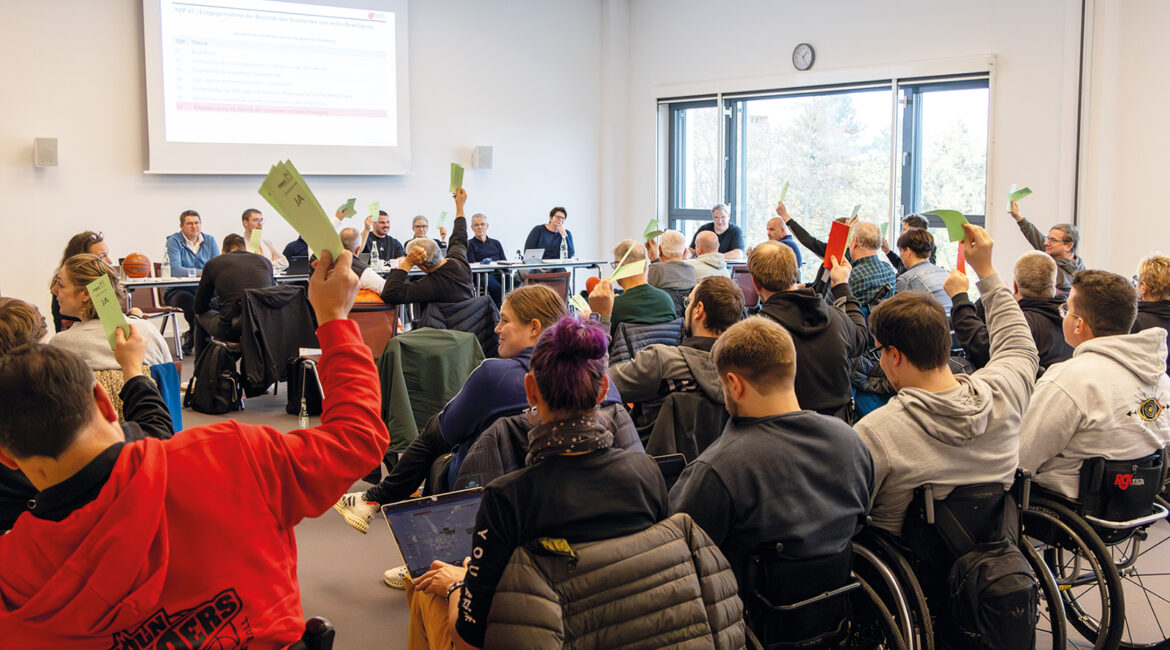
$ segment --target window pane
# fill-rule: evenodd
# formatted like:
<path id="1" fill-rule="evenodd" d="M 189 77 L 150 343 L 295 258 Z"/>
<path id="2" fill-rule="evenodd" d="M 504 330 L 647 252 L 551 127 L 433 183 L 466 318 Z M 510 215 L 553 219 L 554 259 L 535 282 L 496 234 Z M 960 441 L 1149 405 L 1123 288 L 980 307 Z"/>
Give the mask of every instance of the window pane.
<path id="1" fill-rule="evenodd" d="M 689 246 L 692 239 L 696 234 L 700 227 L 709 221 L 694 220 L 686 219 L 677 219 L 672 223 L 671 228 L 680 231 L 684 235 L 686 244 Z"/>
<path id="2" fill-rule="evenodd" d="M 876 89 L 809 96 L 743 100 L 739 182 L 735 194 L 741 204 L 737 208 L 749 247 L 766 239 L 766 222 L 773 217 L 785 181 L 791 185 L 785 201 L 789 214 L 818 239 L 826 239 L 833 218 L 850 216 L 853 206 L 861 203 L 860 215 L 865 220 L 884 221 L 889 213 L 891 90 Z M 811 252 L 803 252 L 802 280 L 811 281 L 820 262 Z"/>
<path id="3" fill-rule="evenodd" d="M 676 208 L 709 210 L 712 206 L 720 202 L 718 192 L 720 174 L 718 132 L 718 108 L 713 106 L 679 109 L 675 111 L 674 152 L 676 174 L 674 199 Z"/>
<path id="4" fill-rule="evenodd" d="M 921 94 L 922 110 L 921 127 L 922 157 L 921 197 L 924 210 L 951 209 L 968 214 L 980 214 L 984 212 L 985 198 L 988 120 L 988 88 L 925 92 Z"/>

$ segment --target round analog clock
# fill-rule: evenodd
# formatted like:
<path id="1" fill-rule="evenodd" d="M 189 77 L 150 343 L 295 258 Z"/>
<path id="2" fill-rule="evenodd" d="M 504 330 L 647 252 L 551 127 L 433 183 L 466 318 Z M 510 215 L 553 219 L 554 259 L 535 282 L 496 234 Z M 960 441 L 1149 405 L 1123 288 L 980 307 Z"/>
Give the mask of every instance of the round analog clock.
<path id="1" fill-rule="evenodd" d="M 811 68 L 815 59 L 815 52 L 812 46 L 807 43 L 801 43 L 794 48 L 792 56 L 792 62 L 795 68 L 800 71 L 804 71 Z"/>

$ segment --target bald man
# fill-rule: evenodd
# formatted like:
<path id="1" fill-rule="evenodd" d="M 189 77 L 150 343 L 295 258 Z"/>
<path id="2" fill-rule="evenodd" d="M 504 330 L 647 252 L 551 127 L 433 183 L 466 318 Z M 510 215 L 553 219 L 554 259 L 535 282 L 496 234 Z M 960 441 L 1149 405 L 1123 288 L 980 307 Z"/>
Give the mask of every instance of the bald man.
<path id="1" fill-rule="evenodd" d="M 802 257 L 799 245 L 795 238 L 788 229 L 783 218 L 779 217 L 770 218 L 766 225 L 767 235 L 769 240 L 778 242 L 789 246 L 795 254 L 798 270 L 802 264 Z"/>
<path id="2" fill-rule="evenodd" d="M 723 254 L 719 252 L 719 240 L 717 234 L 709 230 L 698 232 L 694 240 L 696 257 L 686 261 L 695 268 L 696 281 L 700 281 L 706 277 L 714 275 L 730 276 Z"/>

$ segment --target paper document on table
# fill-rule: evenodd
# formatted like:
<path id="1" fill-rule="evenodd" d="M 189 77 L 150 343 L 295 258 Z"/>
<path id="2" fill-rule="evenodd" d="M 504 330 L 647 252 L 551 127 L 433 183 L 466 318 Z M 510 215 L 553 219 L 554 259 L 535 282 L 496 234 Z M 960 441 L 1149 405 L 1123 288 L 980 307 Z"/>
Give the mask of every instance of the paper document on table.
<path id="1" fill-rule="evenodd" d="M 312 250 L 319 255 L 321 251 L 329 250 L 335 260 L 344 252 L 340 240 L 333 223 L 325 213 L 304 180 L 290 161 L 285 161 L 273 166 L 258 191 L 301 236 Z"/>
<path id="2" fill-rule="evenodd" d="M 131 331 L 108 275 L 103 274 L 96 280 L 90 283 L 86 288 L 97 315 L 101 322 L 111 349 L 115 349 L 115 332 L 120 326 L 127 337 L 131 336 Z"/>

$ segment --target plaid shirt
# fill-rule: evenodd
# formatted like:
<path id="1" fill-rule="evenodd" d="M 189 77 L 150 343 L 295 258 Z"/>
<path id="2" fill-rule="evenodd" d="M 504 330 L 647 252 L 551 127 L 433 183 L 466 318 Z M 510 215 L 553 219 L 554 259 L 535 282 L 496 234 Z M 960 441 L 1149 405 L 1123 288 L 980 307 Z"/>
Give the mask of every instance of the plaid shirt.
<path id="1" fill-rule="evenodd" d="M 871 255 L 854 262 L 849 280 L 850 291 L 862 306 L 869 305 L 886 285 L 890 285 L 890 290 L 886 297 L 893 296 L 896 279 L 895 270 L 878 255 Z"/>

